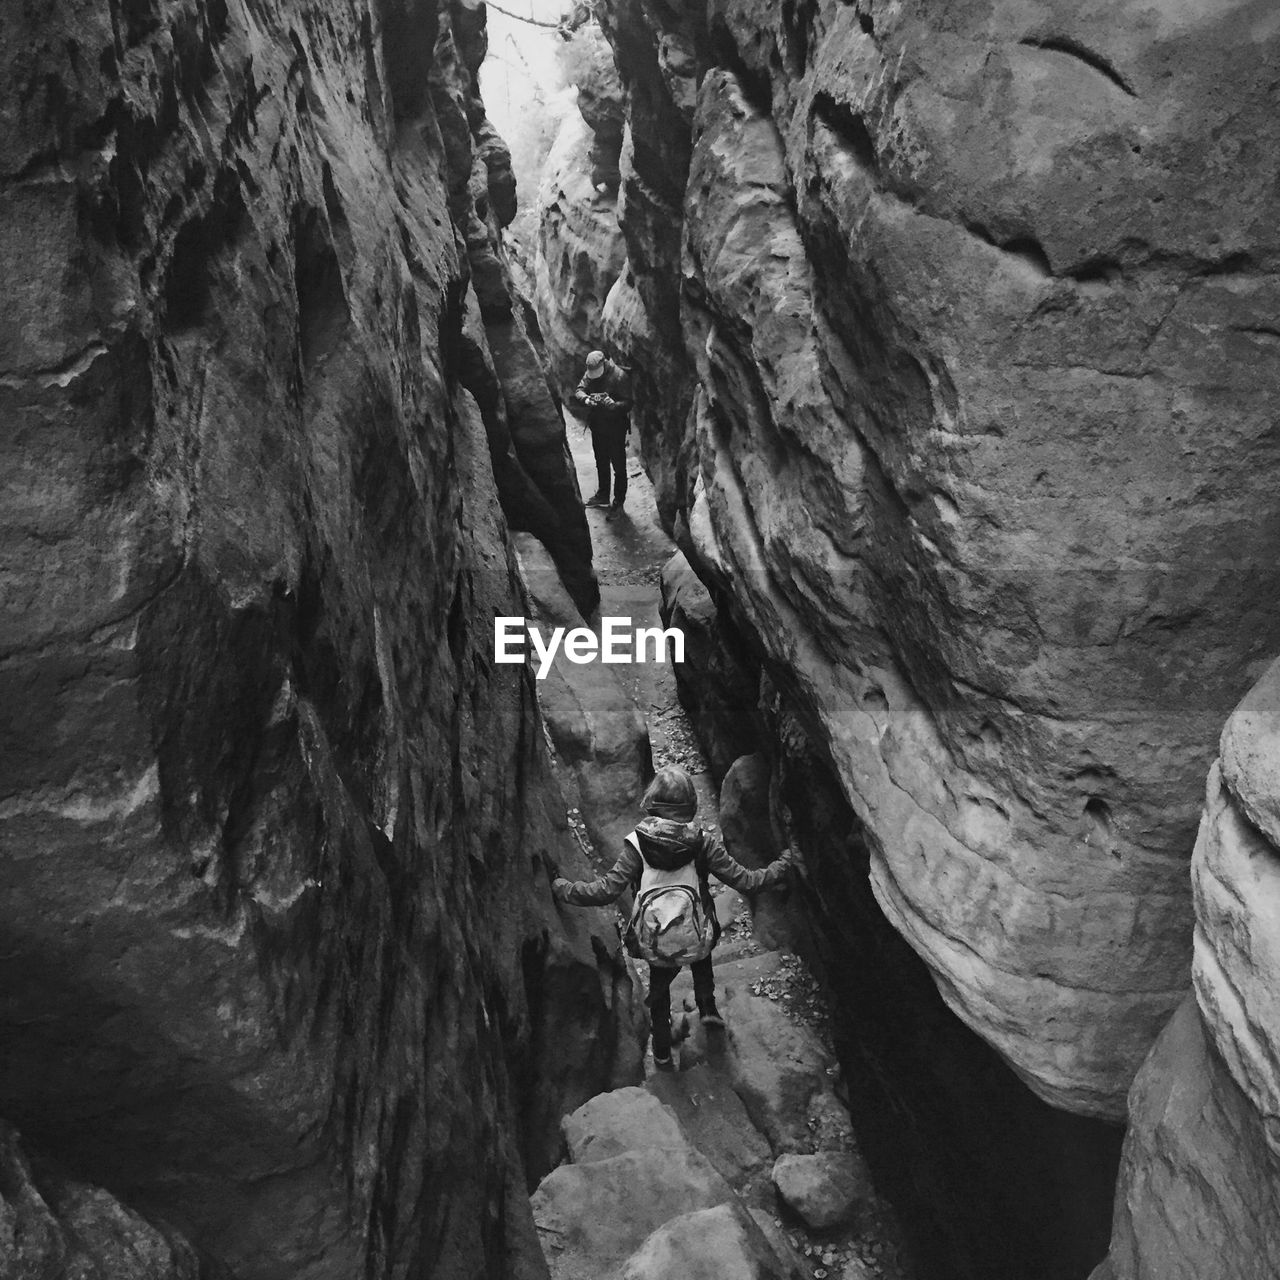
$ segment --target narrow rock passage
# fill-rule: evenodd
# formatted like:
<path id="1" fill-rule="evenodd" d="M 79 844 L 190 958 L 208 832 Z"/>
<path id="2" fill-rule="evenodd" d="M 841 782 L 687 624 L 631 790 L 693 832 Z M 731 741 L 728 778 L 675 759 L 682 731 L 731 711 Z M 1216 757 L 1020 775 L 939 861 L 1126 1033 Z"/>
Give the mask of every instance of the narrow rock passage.
<path id="1" fill-rule="evenodd" d="M 661 527 L 652 487 L 634 451 L 628 457 L 629 487 L 623 512 L 612 519 L 604 508 L 586 509 L 593 545 L 594 563 L 600 584 L 600 616 L 625 617 L 632 629 L 661 627 L 659 579 L 663 567 L 676 550 L 671 540 Z M 674 667 L 669 663 L 641 663 L 617 667 L 627 691 L 644 716 L 655 765 L 678 764 L 688 769 L 698 788 L 700 813 L 705 821 L 713 821 L 718 803 L 715 787 L 687 717 L 678 702 Z M 598 480 L 589 432 L 577 418 L 566 415 L 569 442 L 582 494 L 593 493 Z"/>
<path id="2" fill-rule="evenodd" d="M 875 1193 L 852 1132 L 835 1058 L 824 1032 L 825 1013 L 811 978 L 796 955 L 766 948 L 753 939 L 749 906 L 735 891 L 712 883 L 724 934 L 715 954 L 719 1003 L 728 1027 L 720 1032 L 700 1026 L 687 969 L 672 986 L 676 1070 L 658 1071 L 646 1050 L 643 1085 L 597 1095 L 563 1120 L 567 1159 L 540 1184 L 531 1201 L 540 1238 L 553 1280 L 636 1280 L 677 1276 L 731 1278 L 812 1277 L 816 1280 L 895 1280 L 908 1274 L 893 1213 Z M 633 456 L 625 513 L 609 520 L 604 510 L 589 509 L 603 616 L 627 617 L 633 627 L 659 626 L 659 573 L 674 548 L 660 527 L 650 484 Z M 680 762 L 694 776 L 700 797 L 699 822 L 709 826 L 719 822 L 715 785 L 677 699 L 672 665 L 647 663 L 615 668 L 645 721 L 655 765 Z M 584 494 L 596 488 L 590 438 L 571 417 L 568 436 Z M 596 864 L 609 866 L 616 850 L 597 849 Z"/>

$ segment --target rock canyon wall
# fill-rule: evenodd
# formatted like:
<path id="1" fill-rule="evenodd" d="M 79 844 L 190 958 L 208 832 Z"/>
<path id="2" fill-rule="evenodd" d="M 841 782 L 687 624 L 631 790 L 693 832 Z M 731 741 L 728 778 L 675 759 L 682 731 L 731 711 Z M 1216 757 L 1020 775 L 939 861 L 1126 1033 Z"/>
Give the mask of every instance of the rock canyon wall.
<path id="1" fill-rule="evenodd" d="M 543 539 L 584 609 L 595 599 L 589 544 L 555 406 L 508 285 L 496 231 L 515 211 L 509 164 L 472 84 L 484 48 L 483 9 L 428 0 L 93 0 L 6 7 L 0 22 L 0 244 L 7 302 L 0 320 L 4 593 L 0 925 L 0 1114 L 22 1133 L 0 1138 L 0 1271 L 29 1275 L 309 1277 L 532 1277 L 546 1274 L 527 1211 L 527 1182 L 555 1162 L 559 1116 L 634 1064 L 629 985 L 608 920 L 581 914 L 566 934 L 547 894 L 544 858 L 573 861 L 528 673 L 492 664 L 493 615 L 523 612 L 506 522 Z"/>
<path id="2" fill-rule="evenodd" d="M 568 113 L 546 163 L 537 202 L 536 288 L 535 298 L 549 369 L 566 400 L 580 378 L 587 353 L 603 345 L 603 306 L 624 265 L 625 253 L 615 207 L 620 179 L 618 166 L 624 138 L 625 102 L 611 49 L 597 26 L 591 23 L 575 35 L 565 59 L 575 82 L 577 110 Z"/>
<path id="3" fill-rule="evenodd" d="M 853 1 L 603 0 L 598 9 L 625 84 L 627 119 L 617 211 L 628 257 L 603 309 L 606 337 L 635 368 L 642 447 L 664 513 L 711 599 L 708 642 L 726 689 L 754 688 L 756 711 L 701 687 L 694 697 L 725 713 L 707 734 L 745 750 L 746 718 L 775 764 L 774 811 L 809 825 L 814 865 L 835 858 L 816 917 L 831 961 L 923 962 L 941 999 L 1052 1112 L 1118 1123 L 1135 1073 L 1190 985 L 1193 929 L 1190 859 L 1206 773 L 1222 723 L 1274 653 L 1280 629 L 1280 504 L 1276 500 L 1280 196 L 1269 159 L 1280 152 L 1280 20 L 1264 0 L 1217 5 Z M 1209 1036 L 1261 1116 L 1268 1050 L 1256 1035 Z M 1196 984 L 1204 1007 L 1231 927 L 1206 903 L 1203 870 Z M 880 912 L 914 955 L 860 942 L 856 885 L 869 879 Z M 1103 1127 L 1062 1140 L 1063 1163 L 1105 1171 Z M 971 1046 L 957 1056 L 978 1083 L 996 1078 Z M 806 813 L 819 780 L 830 821 L 815 830 Z M 1268 1015 L 1236 1002 L 1233 1027 Z M 684 590 L 686 617 L 708 608 Z"/>
<path id="4" fill-rule="evenodd" d="M 1145 1063 L 1130 1094 L 1130 1121 L 1118 1189 L 1111 1257 L 1095 1280 L 1185 1280 L 1218 1274 L 1238 1280 L 1261 1280 L 1274 1274 L 1280 1258 L 1280 923 L 1280 666 L 1277 662 L 1245 698 L 1225 725 L 1219 760 L 1212 766 L 1192 869 L 1195 897 L 1194 997 L 1189 996 Z"/>

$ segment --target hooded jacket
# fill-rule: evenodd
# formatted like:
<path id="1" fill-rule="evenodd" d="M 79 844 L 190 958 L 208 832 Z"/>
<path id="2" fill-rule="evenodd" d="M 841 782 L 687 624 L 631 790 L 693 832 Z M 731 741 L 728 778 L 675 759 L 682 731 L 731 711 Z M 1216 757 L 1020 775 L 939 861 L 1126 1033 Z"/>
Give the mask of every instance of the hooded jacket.
<path id="1" fill-rule="evenodd" d="M 594 379 L 583 376 L 570 399 L 570 407 L 574 413 L 585 420 L 590 428 L 613 426 L 623 428 L 628 427 L 632 400 L 628 376 L 617 365 L 606 359 L 601 375 Z"/>
<path id="2" fill-rule="evenodd" d="M 789 848 L 765 868 L 749 871 L 729 855 L 719 834 L 704 831 L 694 825 L 651 816 L 640 821 L 633 834 L 651 865 L 662 870 L 675 870 L 695 858 L 705 848 L 707 870 L 718 879 L 744 894 L 751 894 L 776 885 L 787 878 L 794 859 Z M 628 840 L 611 870 L 592 880 L 575 882 L 559 877 L 552 882 L 552 891 L 558 899 L 573 905 L 602 905 L 613 902 L 627 889 L 635 891 L 644 869 L 640 853 Z"/>

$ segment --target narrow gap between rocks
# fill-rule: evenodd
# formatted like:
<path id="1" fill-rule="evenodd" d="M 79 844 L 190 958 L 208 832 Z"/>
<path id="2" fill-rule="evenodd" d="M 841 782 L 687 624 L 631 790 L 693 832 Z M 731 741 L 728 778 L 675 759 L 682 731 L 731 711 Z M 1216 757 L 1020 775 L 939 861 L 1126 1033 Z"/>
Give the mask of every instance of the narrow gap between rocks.
<path id="1" fill-rule="evenodd" d="M 903 1280 L 912 1274 L 900 1227 L 890 1206 L 875 1190 L 854 1134 L 825 1002 L 809 969 L 790 947 L 786 889 L 758 895 L 755 910 L 739 893 L 713 880 L 713 894 L 724 933 L 714 953 L 718 1003 L 728 1025 L 722 1032 L 701 1026 L 687 967 L 672 984 L 673 1071 L 658 1070 L 646 1043 L 642 1082 L 598 1095 L 564 1118 L 565 1161 L 544 1178 L 531 1199 L 539 1238 L 554 1280 L 589 1280 L 618 1273 L 637 1278 L 682 1275 L 697 1258 L 713 1258 L 724 1273 L 840 1280 Z M 614 666 L 618 681 L 586 679 L 559 659 L 557 671 L 540 687 L 561 786 L 571 799 L 569 819 L 595 872 L 612 865 L 619 837 L 640 816 L 620 814 L 613 798 L 582 784 L 589 771 L 571 766 L 555 686 L 561 676 L 577 685 L 576 712 L 585 720 L 614 721 L 633 708 L 655 767 L 678 763 L 691 773 L 698 791 L 700 825 L 720 826 L 720 795 L 678 695 L 672 663 Z M 601 617 L 622 617 L 630 628 L 662 627 L 660 573 L 675 549 L 660 525 L 651 484 L 632 453 L 625 510 L 611 519 L 603 509 L 588 509 L 601 596 L 599 616 L 590 620 L 599 635 Z M 518 539 L 525 574 L 544 620 L 563 625 L 566 609 L 549 607 L 548 570 L 535 543 Z M 588 431 L 569 416 L 568 437 L 582 492 L 595 489 L 595 468 Z M 604 751 L 620 735 L 603 732 L 593 742 Z M 637 962 L 634 981 L 647 984 L 647 964 Z M 616 705 L 620 687 L 628 707 Z"/>

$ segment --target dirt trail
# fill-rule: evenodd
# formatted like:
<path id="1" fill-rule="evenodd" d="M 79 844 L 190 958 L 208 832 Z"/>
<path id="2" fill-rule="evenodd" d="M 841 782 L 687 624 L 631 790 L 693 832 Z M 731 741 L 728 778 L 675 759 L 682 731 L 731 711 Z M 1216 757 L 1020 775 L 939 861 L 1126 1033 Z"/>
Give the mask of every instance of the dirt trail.
<path id="1" fill-rule="evenodd" d="M 628 459 L 629 486 L 623 512 L 611 518 L 605 508 L 586 509 L 593 543 L 594 562 L 601 589 L 600 615 L 630 618 L 632 627 L 660 627 L 660 572 L 676 549 L 661 526 L 651 485 L 638 459 L 632 453 Z M 706 763 L 677 697 L 674 669 L 670 664 L 645 663 L 625 668 L 624 683 L 646 720 L 655 766 L 680 763 L 694 776 L 699 792 L 701 821 L 715 822 L 718 799 Z M 597 476 L 589 435 L 573 416 L 567 417 L 569 441 L 583 495 L 596 492 Z"/>

